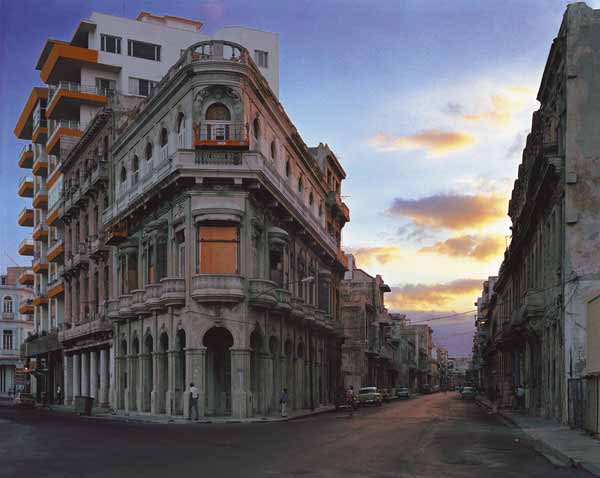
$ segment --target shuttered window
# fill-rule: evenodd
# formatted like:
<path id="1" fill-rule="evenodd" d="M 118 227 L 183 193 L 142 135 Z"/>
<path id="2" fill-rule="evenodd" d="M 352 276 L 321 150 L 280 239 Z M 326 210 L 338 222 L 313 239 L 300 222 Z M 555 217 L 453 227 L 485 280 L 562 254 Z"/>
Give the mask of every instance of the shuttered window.
<path id="1" fill-rule="evenodd" d="M 200 225 L 198 228 L 198 262 L 197 269 L 199 273 L 220 274 L 237 274 L 239 271 L 239 228 L 234 225 Z"/>

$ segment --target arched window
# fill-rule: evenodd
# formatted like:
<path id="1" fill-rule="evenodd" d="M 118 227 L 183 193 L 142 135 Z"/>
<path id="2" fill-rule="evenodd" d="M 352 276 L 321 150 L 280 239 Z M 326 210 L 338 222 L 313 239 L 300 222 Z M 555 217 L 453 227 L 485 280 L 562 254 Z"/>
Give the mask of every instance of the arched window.
<path id="1" fill-rule="evenodd" d="M 288 159 L 285 164 L 285 175 L 288 179 L 290 176 L 291 171 L 290 160 Z"/>
<path id="2" fill-rule="evenodd" d="M 314 198 L 312 190 L 309 195 L 309 205 L 312 206 L 314 202 Z"/>
<path id="3" fill-rule="evenodd" d="M 181 111 L 178 116 L 177 122 L 178 144 L 178 148 L 184 148 L 185 146 L 185 117 L 184 115 Z"/>
<path id="4" fill-rule="evenodd" d="M 205 115 L 206 123 L 203 127 L 205 128 L 205 131 L 201 131 L 201 139 L 205 138 L 206 140 L 225 141 L 230 139 L 231 133 L 231 115 L 229 109 L 221 103 L 214 103 L 208 107 Z"/>
<path id="5" fill-rule="evenodd" d="M 299 177 L 297 187 L 298 192 L 301 193 L 303 190 L 303 181 L 302 177 Z"/>
<path id="6" fill-rule="evenodd" d="M 321 217 L 322 217 L 323 211 L 323 203 L 321 202 L 319 203 L 318 212 L 318 216 Z"/>
<path id="7" fill-rule="evenodd" d="M 160 135 L 161 157 L 162 161 L 167 160 L 168 156 L 168 132 L 166 128 L 162 128 L 161 131 Z"/>
<path id="8" fill-rule="evenodd" d="M 133 185 L 137 184 L 139 175 L 139 159 L 137 155 L 134 155 L 133 159 L 132 160 L 132 185 Z"/>
<path id="9" fill-rule="evenodd" d="M 276 146 L 275 141 L 272 141 L 270 147 L 271 159 L 276 160 Z"/>
<path id="10" fill-rule="evenodd" d="M 120 180 L 121 184 L 125 183 L 127 179 L 127 171 L 124 165 L 121 167 L 120 176 Z"/>
<path id="11" fill-rule="evenodd" d="M 253 135 L 257 142 L 260 142 L 260 134 L 261 132 L 260 127 L 260 123 L 258 118 L 255 118 L 253 122 Z"/>
<path id="12" fill-rule="evenodd" d="M 148 142 L 145 148 L 145 152 L 144 156 L 147 161 L 149 161 L 152 159 L 153 155 L 153 147 L 151 142 Z"/>
<path id="13" fill-rule="evenodd" d="M 13 311 L 13 300 L 11 296 L 6 296 L 3 301 L 3 312 L 6 313 L 12 313 Z"/>

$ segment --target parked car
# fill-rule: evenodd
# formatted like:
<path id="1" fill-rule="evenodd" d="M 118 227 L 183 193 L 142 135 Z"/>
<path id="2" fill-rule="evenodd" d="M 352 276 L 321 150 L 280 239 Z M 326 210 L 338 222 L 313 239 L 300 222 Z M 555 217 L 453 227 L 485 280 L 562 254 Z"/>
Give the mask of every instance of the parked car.
<path id="1" fill-rule="evenodd" d="M 358 394 L 358 400 L 360 407 L 368 404 L 377 405 L 381 405 L 383 400 L 382 401 L 382 396 L 377 389 L 377 387 L 364 387 L 359 389 Z"/>
<path id="2" fill-rule="evenodd" d="M 379 391 L 381 395 L 383 401 L 388 401 L 392 400 L 393 396 L 390 390 L 388 389 L 382 389 Z"/>
<path id="3" fill-rule="evenodd" d="M 409 389 L 405 387 L 402 387 L 397 389 L 397 397 L 400 399 L 409 399 L 410 397 L 410 393 Z"/>
<path id="4" fill-rule="evenodd" d="M 14 402 L 14 406 L 18 408 L 35 408 L 35 401 L 34 396 L 28 393 L 21 392 L 16 395 Z"/>
<path id="5" fill-rule="evenodd" d="M 462 388 L 461 394 L 461 398 L 464 399 L 474 399 L 475 397 L 475 391 L 473 387 L 466 386 Z"/>

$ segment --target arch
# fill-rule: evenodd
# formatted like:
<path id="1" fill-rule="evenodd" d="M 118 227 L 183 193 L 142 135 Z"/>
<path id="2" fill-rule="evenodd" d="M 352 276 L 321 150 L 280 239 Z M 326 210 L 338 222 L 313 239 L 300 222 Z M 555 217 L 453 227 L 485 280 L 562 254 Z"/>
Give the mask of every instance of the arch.
<path id="1" fill-rule="evenodd" d="M 177 415 L 183 415 L 183 394 L 185 390 L 186 376 L 186 359 L 185 355 L 186 341 L 186 331 L 181 327 L 176 333 L 175 342 L 176 353 L 175 368 L 175 410 Z"/>
<path id="2" fill-rule="evenodd" d="M 262 385 L 264 373 L 262 360 L 263 336 L 257 324 L 257 326 L 250 335 L 250 389 L 252 393 L 253 401 L 252 399 L 253 415 L 266 413 L 264 406 L 264 386 Z"/>
<path id="3" fill-rule="evenodd" d="M 137 155 L 134 155 L 132 161 L 132 171 L 135 173 L 139 171 L 139 159 Z"/>
<path id="4" fill-rule="evenodd" d="M 207 414 L 226 415 L 231 414 L 231 354 L 230 349 L 234 342 L 233 336 L 227 328 L 215 326 L 209 329 L 203 336 L 203 345 L 207 347 L 206 354 L 206 374 Z"/>
<path id="5" fill-rule="evenodd" d="M 312 206 L 313 206 L 314 202 L 314 196 L 312 190 L 309 194 L 309 205 Z"/>
<path id="6" fill-rule="evenodd" d="M 127 355 L 127 341 L 124 337 L 121 342 L 121 355 Z"/>
<path id="7" fill-rule="evenodd" d="M 272 355 L 276 355 L 279 351 L 279 341 L 275 336 L 271 336 L 269 339 L 269 351 Z"/>
<path id="8" fill-rule="evenodd" d="M 272 141 L 270 145 L 270 151 L 272 161 L 277 159 L 277 150 L 275 141 Z"/>
<path id="9" fill-rule="evenodd" d="M 321 217 L 322 217 L 323 211 L 323 203 L 321 202 L 319 203 L 318 212 L 318 216 Z"/>
<path id="10" fill-rule="evenodd" d="M 3 300 L 3 312 L 6 313 L 13 313 L 14 308 L 13 307 L 14 303 L 12 297 L 10 296 L 5 296 Z"/>
<path id="11" fill-rule="evenodd" d="M 301 175 L 298 179 L 297 188 L 297 189 L 300 194 L 303 190 L 303 179 Z"/>
<path id="12" fill-rule="evenodd" d="M 153 155 L 153 146 L 152 142 L 148 142 L 145 147 L 144 153 L 144 157 L 146 161 L 150 161 L 152 159 Z"/>
<path id="13" fill-rule="evenodd" d="M 168 132 L 166 128 L 164 127 L 163 127 L 160 132 L 159 141 L 160 146 L 163 147 L 167 145 L 168 143 Z"/>
<path id="14" fill-rule="evenodd" d="M 151 355 L 154 351 L 154 340 L 148 329 L 144 342 L 144 351 L 145 355 L 143 358 L 143 370 L 144 378 L 142 394 L 142 402 L 141 404 L 142 410 L 147 412 L 151 410 L 151 394 L 154 388 L 154 367 L 153 360 Z"/>
<path id="15" fill-rule="evenodd" d="M 127 179 L 127 170 L 125 166 L 124 165 L 121 167 L 120 174 L 120 181 L 121 183 L 125 183 Z"/>
<path id="16" fill-rule="evenodd" d="M 169 348 L 169 338 L 167 332 L 162 332 L 159 338 L 159 348 L 160 352 L 167 352 Z"/>
<path id="17" fill-rule="evenodd" d="M 259 120 L 257 116 L 253 121 L 253 129 L 252 127 L 254 138 L 258 141 L 260 141 L 261 128 Z"/>
<path id="18" fill-rule="evenodd" d="M 134 355 L 138 355 L 140 351 L 139 339 L 138 339 L 137 335 L 133 338 L 132 347 L 131 353 Z"/>
<path id="19" fill-rule="evenodd" d="M 285 175 L 288 179 L 289 178 L 291 173 L 291 168 L 290 161 L 291 160 L 287 159 L 285 165 Z"/>
<path id="20" fill-rule="evenodd" d="M 290 357 L 292 356 L 293 352 L 293 343 L 291 339 L 289 338 L 287 338 L 284 344 L 284 355 L 289 358 Z"/>
<path id="21" fill-rule="evenodd" d="M 185 146 L 186 120 L 185 116 L 183 112 L 179 112 L 177 116 L 176 124 L 177 138 L 177 143 L 178 148 L 184 148 Z"/>
<path id="22" fill-rule="evenodd" d="M 147 354 L 153 353 L 154 350 L 153 339 L 152 335 L 148 333 L 146 336 L 144 343 L 145 348 L 144 352 Z"/>
<path id="23" fill-rule="evenodd" d="M 205 113 L 205 119 L 208 121 L 231 121 L 231 113 L 228 107 L 221 103 L 217 102 L 210 105 L 207 109 Z"/>

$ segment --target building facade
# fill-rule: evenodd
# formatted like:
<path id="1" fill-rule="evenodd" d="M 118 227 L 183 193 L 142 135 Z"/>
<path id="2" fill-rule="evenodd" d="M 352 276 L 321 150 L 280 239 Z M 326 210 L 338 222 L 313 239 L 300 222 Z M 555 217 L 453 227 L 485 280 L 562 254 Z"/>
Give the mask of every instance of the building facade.
<path id="1" fill-rule="evenodd" d="M 13 395 L 25 386 L 24 381 L 19 384 L 18 373 L 23 371 L 25 365 L 20 353 L 21 345 L 29 334 L 33 333 L 33 306 L 32 302 L 33 292 L 30 287 L 19 284 L 19 276 L 28 269 L 20 267 L 8 267 L 6 274 L 0 275 L 0 304 L 2 312 L 0 323 L 0 337 L 2 341 L 0 345 L 0 396 L 6 396 Z"/>

